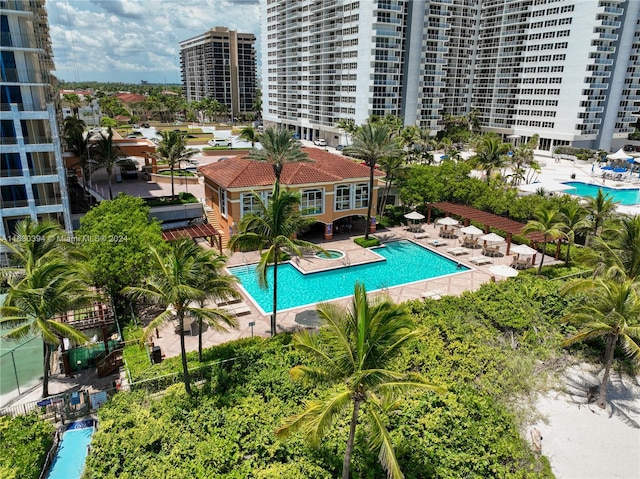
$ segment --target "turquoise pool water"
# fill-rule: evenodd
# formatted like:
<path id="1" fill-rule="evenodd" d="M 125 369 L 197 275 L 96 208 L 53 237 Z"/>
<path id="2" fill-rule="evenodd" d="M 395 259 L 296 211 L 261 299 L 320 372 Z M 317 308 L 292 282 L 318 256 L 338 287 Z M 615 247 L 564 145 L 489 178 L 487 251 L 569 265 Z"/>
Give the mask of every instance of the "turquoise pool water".
<path id="1" fill-rule="evenodd" d="M 565 182 L 565 184 L 574 188 L 574 190 L 567 190 L 566 192 L 570 194 L 575 194 L 581 196 L 592 197 L 596 197 L 598 190 L 602 189 L 604 194 L 609 194 L 616 201 L 620 202 L 621 205 L 633 205 L 638 204 L 638 195 L 639 189 L 637 188 L 615 189 L 603 186 L 594 185 L 580 182 Z"/>
<path id="2" fill-rule="evenodd" d="M 91 442 L 92 436 L 94 431 L 93 426 L 93 421 L 79 421 L 81 422 L 71 424 L 67 430 L 63 433 L 56 455 L 47 475 L 47 479 L 80 479 L 84 466 L 88 452 L 88 447 Z"/>
<path id="3" fill-rule="evenodd" d="M 410 241 L 403 240 L 387 243 L 385 247 L 376 248 L 375 252 L 387 260 L 363 265 L 351 266 L 308 274 L 303 274 L 288 263 L 278 266 L 278 310 L 288 309 L 353 295 L 354 282 L 359 281 L 364 284 L 368 292 L 469 270 L 467 267 L 431 251 Z M 259 288 L 254 265 L 229 268 L 231 273 L 237 277 L 247 292 L 267 315 L 272 311 L 273 291 L 273 278 L 272 267 L 268 272 L 268 289 Z"/>

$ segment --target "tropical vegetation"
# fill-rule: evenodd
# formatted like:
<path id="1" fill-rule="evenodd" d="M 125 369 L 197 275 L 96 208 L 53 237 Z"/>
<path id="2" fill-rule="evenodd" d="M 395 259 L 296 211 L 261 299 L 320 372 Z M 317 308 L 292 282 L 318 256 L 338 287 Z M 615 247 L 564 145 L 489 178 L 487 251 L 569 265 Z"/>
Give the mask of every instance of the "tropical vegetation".
<path id="1" fill-rule="evenodd" d="M 384 297 L 368 298 L 364 286 L 356 282 L 351 310 L 331 303 L 318 305 L 318 313 L 324 325 L 319 335 L 304 330 L 293 335 L 293 347 L 307 354 L 310 358 L 310 365 L 300 365 L 293 368 L 290 374 L 295 378 L 322 384 L 344 384 L 341 388 L 320 399 L 306 402 L 304 411 L 288 418 L 276 432 L 279 437 L 287 437 L 296 431 L 302 431 L 313 446 L 317 447 L 334 419 L 350 405 L 351 417 L 342 470 L 342 479 L 349 479 L 358 422 L 363 413 L 369 426 L 366 443 L 371 450 L 379 450 L 380 462 L 388 477 L 396 479 L 404 477 L 398 463 L 392 441 L 383 417 L 397 409 L 400 397 L 412 389 L 427 389 L 442 393 L 445 389 L 432 384 L 416 373 L 400 373 L 392 369 L 394 360 L 408 343 L 422 333 L 414 328 L 407 310 Z"/>
<path id="2" fill-rule="evenodd" d="M 123 289 L 123 293 L 135 299 L 143 299 L 162 307 L 163 311 L 154 318 L 145 329 L 143 339 L 147 339 L 153 335 L 157 328 L 168 322 L 177 321 L 177 331 L 180 337 L 183 380 L 186 392 L 191 395 L 190 375 L 187 364 L 185 341 L 186 319 L 196 320 L 201 328 L 203 322 L 219 331 L 227 331 L 224 326 L 237 327 L 237 320 L 232 313 L 215 305 L 205 306 L 208 301 L 231 298 L 236 295 L 231 289 L 232 282 L 230 278 L 218 277 L 216 283 L 213 282 L 213 273 L 218 274 L 220 263 L 214 252 L 203 250 L 189 238 L 172 242 L 168 253 L 164 255 L 154 248 L 150 248 L 151 257 L 156 267 L 144 286 L 128 286 Z"/>
<path id="3" fill-rule="evenodd" d="M 49 380 L 52 353 L 61 344 L 63 338 L 68 338 L 71 344 L 83 344 L 89 340 L 85 335 L 65 322 L 59 320 L 61 315 L 80 307 L 85 306 L 95 299 L 86 270 L 79 261 L 80 257 L 74 245 L 67 238 L 66 233 L 59 225 L 49 222 L 37 223 L 27 219 L 18 223 L 14 240 L 0 239 L 0 244 L 9 251 L 10 263 L 14 266 L 2 270 L 2 278 L 7 284 L 7 293 L 0 308 L 0 328 L 10 330 L 2 335 L 7 339 L 21 340 L 31 336 L 40 337 L 43 345 L 43 370 L 42 397 L 49 396 Z"/>

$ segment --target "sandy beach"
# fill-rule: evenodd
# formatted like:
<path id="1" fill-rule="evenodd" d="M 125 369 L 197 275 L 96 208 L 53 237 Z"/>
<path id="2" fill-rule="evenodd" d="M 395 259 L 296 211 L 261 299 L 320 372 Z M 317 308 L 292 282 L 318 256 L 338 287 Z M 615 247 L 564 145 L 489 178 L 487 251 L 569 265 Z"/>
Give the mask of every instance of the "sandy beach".
<path id="1" fill-rule="evenodd" d="M 606 409 L 599 408 L 595 403 L 587 404 L 587 392 L 589 388 L 598 384 L 602 373 L 601 368 L 584 364 L 569 368 L 565 371 L 564 382 L 559 388 L 537 398 L 536 408 L 541 417 L 527 432 L 530 439 L 532 430 L 537 429 L 542 437 L 540 441 L 542 454 L 548 457 L 553 471 L 558 479 L 640 479 L 640 377 L 632 378 L 613 372 L 609 392 L 609 403 Z"/>

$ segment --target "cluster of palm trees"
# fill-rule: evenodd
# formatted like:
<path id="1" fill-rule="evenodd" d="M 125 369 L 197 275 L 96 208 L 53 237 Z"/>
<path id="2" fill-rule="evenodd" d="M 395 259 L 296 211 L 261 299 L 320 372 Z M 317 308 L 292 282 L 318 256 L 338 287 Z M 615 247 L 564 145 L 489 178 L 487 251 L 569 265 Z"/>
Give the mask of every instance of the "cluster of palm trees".
<path id="1" fill-rule="evenodd" d="M 207 98 L 197 101 L 188 101 L 180 94 L 168 94 L 158 91 L 151 92 L 144 100 L 126 105 L 116 97 L 100 91 L 93 95 L 85 95 L 82 99 L 79 94 L 69 93 L 62 95 L 62 103 L 72 109 L 72 115 L 79 120 L 79 110 L 84 105 L 92 107 L 91 115 L 93 116 L 93 103 L 96 98 L 102 114 L 112 118 L 118 115 L 132 116 L 132 122 L 137 122 L 141 119 L 148 120 L 155 120 L 163 122 L 174 122 L 178 116 L 187 121 L 216 121 L 222 118 L 228 119 L 230 113 L 229 106 L 212 98 Z M 251 115 L 242 114 L 243 117 L 251 117 L 258 116 L 261 109 L 261 92 L 257 91 L 253 106 L 255 114 Z"/>
<path id="2" fill-rule="evenodd" d="M 9 265 L 0 269 L 0 280 L 6 283 L 7 295 L 0 309 L 0 326 L 13 329 L 4 336 L 17 341 L 31 335 L 41 337 L 43 344 L 43 398 L 49 395 L 48 389 L 51 354 L 67 337 L 73 345 L 88 342 L 88 337 L 60 319 L 67 312 L 86 306 L 99 299 L 106 300 L 98 294 L 79 243 L 70 240 L 65 231 L 56 223 L 47 221 L 37 222 L 26 219 L 18 223 L 12 240 L 0 239 L 0 244 L 9 251 Z M 125 295 L 161 306 L 164 310 L 145 328 L 144 339 L 149 338 L 158 327 L 167 321 L 177 321 L 180 337 L 184 384 L 187 391 L 191 391 L 184 339 L 185 320 L 191 319 L 197 322 L 199 333 L 198 359 L 202 362 L 202 336 L 203 322 L 219 331 L 225 331 L 224 325 L 236 327 L 236 318 L 226 310 L 217 307 L 215 302 L 226 301 L 239 296 L 234 288 L 235 278 L 222 273 L 226 258 L 211 251 L 204 250 L 191 240 L 180 240 L 172 243 L 167 254 L 162 254 L 150 247 L 150 260 L 154 265 L 153 271 L 142 286 L 129 286 L 122 289 Z"/>
<path id="3" fill-rule="evenodd" d="M 93 136 L 86 130 L 86 124 L 81 120 L 72 116 L 65 118 L 64 127 L 64 141 L 67 147 L 79 160 L 85 185 L 89 182 L 91 173 L 103 168 L 106 170 L 108 179 L 109 198 L 113 200 L 112 181 L 113 171 L 117 165 L 125 160 L 123 152 L 113 140 L 113 130 L 109 126 L 106 133 L 102 132 Z M 175 197 L 174 178 L 175 167 L 180 168 L 181 163 L 188 160 L 200 151 L 199 150 L 187 147 L 185 133 L 173 130 L 164 130 L 159 133 L 161 137 L 155 151 L 154 156 L 157 160 L 168 165 L 171 173 L 171 181 L 172 197 Z"/>
<path id="4" fill-rule="evenodd" d="M 608 386 L 616 345 L 620 344 L 622 351 L 633 360 L 640 361 L 640 216 L 615 215 L 616 202 L 600 190 L 595 198 L 591 198 L 584 207 L 576 203 L 567 203 L 558 210 L 542 206 L 536 212 L 536 219 L 529 222 L 522 233 L 543 233 L 545 247 L 548 240 L 562 239 L 568 241 L 566 264 L 570 259 L 570 249 L 577 235 L 588 235 L 590 247 L 583 256 L 583 261 L 594 269 L 594 277 L 571 282 L 564 288 L 566 293 L 589 291 L 590 298 L 579 305 L 565 318 L 579 325 L 579 331 L 565 340 L 565 345 L 601 337 L 605 340 L 605 368 L 596 403 L 602 408 L 606 406 Z M 544 254 L 538 267 L 541 272 Z"/>
<path id="5" fill-rule="evenodd" d="M 64 313 L 90 304 L 97 296 L 91 285 L 91 281 L 87 269 L 83 267 L 82 256 L 75 243 L 65 240 L 66 234 L 58 224 L 48 221 L 37 222 L 27 219 L 18 223 L 12 242 L 0 237 L 0 244 L 8 251 L 10 261 L 9 265 L 0 269 L 0 280 L 6 283 L 7 293 L 4 302 L 0 307 L 0 327 L 13 329 L 4 335 L 7 339 L 20 340 L 32 335 L 42 338 L 43 350 L 43 382 L 42 397 L 48 397 L 49 373 L 52 353 L 62 342 L 62 338 L 68 338 L 72 344 L 82 344 L 89 340 L 84 334 L 58 319 Z"/>

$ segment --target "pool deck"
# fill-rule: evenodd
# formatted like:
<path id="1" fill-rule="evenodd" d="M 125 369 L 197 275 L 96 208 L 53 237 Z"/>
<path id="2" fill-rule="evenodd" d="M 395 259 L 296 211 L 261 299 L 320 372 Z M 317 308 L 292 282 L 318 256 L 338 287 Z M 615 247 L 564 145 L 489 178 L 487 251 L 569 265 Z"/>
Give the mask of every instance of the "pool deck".
<path id="1" fill-rule="evenodd" d="M 489 267 L 500 264 L 510 265 L 514 255 L 505 256 L 506 242 L 501 245 L 502 256 L 490 258 L 493 263 L 479 266 L 469 262 L 470 258 L 481 256 L 481 249 L 471 250 L 466 254 L 457 256 L 447 253 L 447 249 L 457 246 L 457 240 L 449 240 L 446 246 L 434 247 L 427 245 L 429 240 L 437 237 L 437 229 L 432 225 L 425 225 L 424 230 L 431 238 L 414 239 L 414 234 L 401 227 L 396 227 L 373 234 L 383 242 L 404 239 L 409 239 L 452 260 L 467 266 L 469 270 L 440 277 L 384 289 L 372 294 L 386 294 L 396 303 L 417 299 L 423 299 L 423 295 L 435 298 L 445 295 L 459 295 L 465 291 L 473 291 L 479 289 L 481 285 L 490 281 L 493 274 L 489 271 Z M 203 348 L 246 337 L 257 336 L 269 337 L 269 315 L 262 314 L 254 302 L 243 293 L 243 300 L 248 306 L 250 313 L 238 316 L 239 327 L 224 333 L 215 332 L 210 329 L 203 333 Z M 320 271 L 329 267 L 360 264 L 380 259 L 374 253 L 355 244 L 352 237 L 343 236 L 331 241 L 319 242 L 320 246 L 345 252 L 348 262 L 344 259 L 331 260 L 309 257 L 294 259 L 298 267 L 308 272 Z M 292 331 L 312 327 L 317 323 L 314 318 L 315 305 L 309 305 L 277 312 L 277 325 L 279 332 Z M 159 331 L 160 338 L 153 337 L 154 345 L 159 346 L 166 358 L 180 355 L 179 337 L 174 331 L 174 326 L 168 324 Z M 227 262 L 229 267 L 255 263 L 260 259 L 258 252 L 234 253 Z M 197 350 L 198 337 L 186 335 L 185 340 L 187 352 Z M 557 264 L 552 257 L 545 256 L 544 265 Z M 350 297 L 334 301 L 345 306 L 350 304 Z M 253 328 L 249 326 L 249 322 L 256 322 Z M 541 259 L 539 254 L 535 264 Z M 495 277 L 499 281 L 505 278 Z"/>

